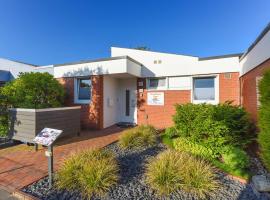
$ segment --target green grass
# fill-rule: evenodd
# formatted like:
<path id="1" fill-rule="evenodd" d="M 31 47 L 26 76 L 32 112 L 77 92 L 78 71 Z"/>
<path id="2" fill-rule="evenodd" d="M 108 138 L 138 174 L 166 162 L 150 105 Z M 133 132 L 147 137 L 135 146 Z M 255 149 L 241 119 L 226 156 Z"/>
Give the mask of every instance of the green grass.
<path id="1" fill-rule="evenodd" d="M 119 178 L 118 175 L 119 167 L 115 158 L 112 153 L 104 150 L 85 150 L 85 151 L 74 154 L 65 160 L 63 164 L 59 170 L 56 175 L 56 186 L 60 189 L 65 189 L 69 191 L 77 190 L 86 198 L 90 198 L 95 194 L 101 196 L 105 194 L 112 186 L 116 184 Z"/>
<path id="2" fill-rule="evenodd" d="M 154 158 L 150 159 L 146 169 L 146 179 L 149 184 L 153 189 L 157 191 L 159 195 L 168 195 L 176 190 L 181 189 L 185 191 L 193 194 L 200 198 L 205 198 L 209 196 L 213 195 L 219 184 L 216 178 L 214 168 L 202 159 L 199 159 L 190 155 L 189 154 L 174 150 L 168 150 L 159 154 Z"/>
<path id="3" fill-rule="evenodd" d="M 138 149 L 153 146 L 157 143 L 157 132 L 154 127 L 150 126 L 137 126 L 137 127 L 125 130 L 121 135 L 119 139 L 119 146 L 124 149 L 131 148 Z"/>
<path id="4" fill-rule="evenodd" d="M 231 169 L 230 167 L 223 163 L 217 160 L 214 160 L 210 162 L 216 167 L 227 173 L 237 177 L 242 178 L 246 180 L 250 179 L 252 174 L 251 173 L 248 169 Z"/>
<path id="5" fill-rule="evenodd" d="M 231 167 L 224 163 L 216 159 L 208 159 L 208 160 L 212 165 L 221 170 L 224 171 L 224 172 L 240 178 L 242 178 L 246 180 L 250 179 L 252 174 L 251 173 L 248 169 L 242 169 L 238 168 L 236 169 L 232 169 Z M 170 138 L 168 135 L 164 134 L 161 135 L 161 140 L 163 144 L 167 145 L 169 148 L 173 148 L 174 150 L 174 144 L 173 144 L 175 139 Z"/>
<path id="6" fill-rule="evenodd" d="M 163 144 L 167 145 L 168 147 L 173 148 L 173 139 L 171 139 L 168 135 L 164 134 L 161 135 L 161 140 Z"/>

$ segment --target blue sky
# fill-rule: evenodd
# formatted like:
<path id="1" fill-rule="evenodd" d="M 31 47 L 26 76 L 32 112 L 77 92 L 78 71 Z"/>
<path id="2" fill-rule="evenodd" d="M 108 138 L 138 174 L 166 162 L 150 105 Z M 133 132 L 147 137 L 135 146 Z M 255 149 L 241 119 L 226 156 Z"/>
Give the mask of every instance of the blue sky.
<path id="1" fill-rule="evenodd" d="M 92 1 L 74 0 L 0 0 L 0 57 L 12 59 L 42 65 L 89 59 L 108 57 L 110 53 L 110 46 L 127 47 L 146 46 L 155 51 L 192 55 L 200 57 L 244 52 L 270 20 L 270 0 L 196 0 L 176 1 L 168 0 L 161 1 L 155 0 L 109 0 L 105 1 L 101 0 Z"/>

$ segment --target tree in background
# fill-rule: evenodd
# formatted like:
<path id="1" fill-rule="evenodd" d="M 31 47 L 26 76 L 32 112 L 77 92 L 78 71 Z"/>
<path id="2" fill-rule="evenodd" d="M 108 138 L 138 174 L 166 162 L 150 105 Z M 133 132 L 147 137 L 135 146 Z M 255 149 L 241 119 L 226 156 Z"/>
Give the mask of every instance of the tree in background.
<path id="1" fill-rule="evenodd" d="M 259 124 L 260 132 L 258 136 L 258 140 L 260 147 L 260 154 L 265 166 L 269 171 L 270 169 L 270 70 L 264 74 L 264 75 L 262 79 L 259 84 L 260 98 L 259 97 L 260 102 L 259 115 Z"/>
<path id="2" fill-rule="evenodd" d="M 29 108 L 36 109 L 45 108 L 62 107 L 64 100 L 64 88 L 53 76 L 48 73 L 37 73 L 32 72 L 28 73 L 21 73 L 18 78 L 8 83 L 0 89 L 0 136 L 6 136 L 8 132 L 8 108 Z"/>

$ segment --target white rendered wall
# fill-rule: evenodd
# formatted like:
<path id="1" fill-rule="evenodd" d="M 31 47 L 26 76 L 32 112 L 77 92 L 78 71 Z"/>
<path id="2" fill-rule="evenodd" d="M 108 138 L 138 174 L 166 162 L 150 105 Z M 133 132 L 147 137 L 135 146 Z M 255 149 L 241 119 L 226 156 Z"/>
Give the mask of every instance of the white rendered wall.
<path id="1" fill-rule="evenodd" d="M 108 76 L 105 75 L 103 81 L 103 97 L 104 95 L 103 104 L 103 110 L 104 112 L 103 117 L 103 122 L 104 128 L 108 127 L 117 123 L 118 122 L 118 118 L 117 115 L 119 115 L 118 107 L 117 102 L 119 86 L 118 80 L 119 79 Z"/>
<path id="2" fill-rule="evenodd" d="M 118 56 L 123 56 L 127 55 L 144 65 L 142 68 L 142 77 L 151 77 L 174 76 L 183 76 L 201 74 L 207 74 L 229 72 L 240 72 L 239 59 L 236 55 L 236 57 L 223 58 L 206 60 L 199 61 L 199 58 L 197 57 L 188 56 L 171 54 L 146 51 L 131 49 L 112 47 L 111 50 L 111 57 Z M 154 61 L 160 61 L 162 62 L 159 64 L 154 64 Z"/>
<path id="3" fill-rule="evenodd" d="M 241 76 L 248 72 L 259 65 L 263 62 L 270 58 L 270 31 L 264 35 L 264 36 L 255 46 L 240 62 L 241 70 L 240 74 Z"/>
<path id="4" fill-rule="evenodd" d="M 118 59 L 102 61 L 93 62 L 77 64 L 73 64 L 60 66 L 55 66 L 54 69 L 54 74 L 55 78 L 66 77 L 74 77 L 94 75 L 118 74 L 127 73 L 131 74 L 135 76 L 140 76 L 140 65 L 137 64 L 133 62 L 128 62 L 126 58 L 121 58 L 123 59 Z M 129 68 L 128 64 L 133 64 Z"/>
<path id="5" fill-rule="evenodd" d="M 39 72 L 43 73 L 47 72 L 52 75 L 54 75 L 54 66 L 53 65 L 50 65 L 46 66 L 40 66 L 35 68 L 34 71 L 35 72 Z"/>
<path id="6" fill-rule="evenodd" d="M 21 72 L 27 72 L 34 71 L 32 70 L 36 67 L 31 65 L 21 63 L 14 61 L 13 61 L 6 59 L 0 58 L 0 70 L 10 71 L 11 75 L 11 79 L 16 79 L 20 73 Z"/>

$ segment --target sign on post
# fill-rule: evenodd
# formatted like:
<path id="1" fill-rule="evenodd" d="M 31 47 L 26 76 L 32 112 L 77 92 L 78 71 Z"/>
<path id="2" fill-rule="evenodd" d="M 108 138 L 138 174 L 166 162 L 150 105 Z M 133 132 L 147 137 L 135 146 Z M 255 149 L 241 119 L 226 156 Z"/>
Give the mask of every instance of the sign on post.
<path id="1" fill-rule="evenodd" d="M 34 139 L 33 141 L 37 144 L 40 144 L 48 147 L 48 149 L 49 150 L 45 151 L 45 156 L 49 157 L 48 158 L 48 165 L 49 183 L 49 188 L 51 188 L 53 183 L 53 144 L 63 131 L 61 130 L 48 128 L 44 128 Z"/>
<path id="2" fill-rule="evenodd" d="M 164 104 L 164 92 L 148 92 L 147 95 L 147 104 L 150 105 L 154 105 L 163 106 Z"/>

